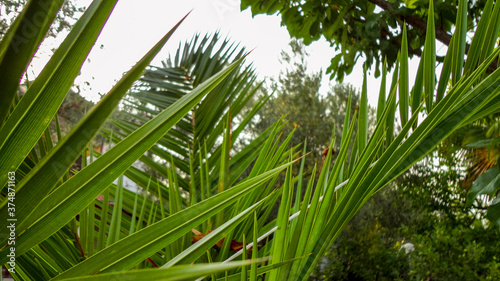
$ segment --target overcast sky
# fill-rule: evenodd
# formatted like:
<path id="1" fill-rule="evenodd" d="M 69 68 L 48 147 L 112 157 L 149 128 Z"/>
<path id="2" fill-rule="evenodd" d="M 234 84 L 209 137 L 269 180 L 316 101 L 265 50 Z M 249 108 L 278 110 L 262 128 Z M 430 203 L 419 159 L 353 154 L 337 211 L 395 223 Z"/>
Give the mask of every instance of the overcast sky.
<path id="1" fill-rule="evenodd" d="M 83 85 L 89 81 L 90 86 L 82 86 L 84 96 L 94 101 L 99 99 L 98 93 L 105 94 L 120 77 L 125 72 L 138 60 L 189 11 L 193 10 L 153 62 L 157 64 L 177 49 L 179 43 L 189 39 L 197 32 L 202 34 L 211 33 L 219 30 L 221 35 L 230 37 L 234 42 L 239 42 L 249 50 L 256 48 L 250 55 L 247 60 L 253 62 L 260 78 L 269 77 L 276 77 L 284 67 L 279 63 L 280 51 L 288 48 L 290 37 L 285 27 L 280 27 L 280 16 L 257 15 L 253 19 L 249 9 L 240 12 L 240 0 L 190 0 L 176 1 L 154 0 L 120 0 L 117 5 L 84 66 L 75 83 Z M 324 39 L 311 44 L 307 49 L 310 55 L 307 61 L 310 71 L 326 70 L 335 52 Z M 344 83 L 350 83 L 360 90 L 362 85 L 362 59 L 360 59 L 352 74 L 344 79 Z M 376 105 L 380 84 L 379 79 L 370 78 L 368 84 L 369 104 Z M 40 54 L 38 60 L 32 68 L 32 72 L 37 73 L 43 61 L 47 60 L 50 52 L 46 51 Z M 412 81 L 416 71 L 417 62 L 411 62 L 410 67 L 410 81 Z M 328 75 L 324 75 L 322 93 L 328 89 Z M 79 4 L 88 5 L 89 0 L 77 0 Z"/>

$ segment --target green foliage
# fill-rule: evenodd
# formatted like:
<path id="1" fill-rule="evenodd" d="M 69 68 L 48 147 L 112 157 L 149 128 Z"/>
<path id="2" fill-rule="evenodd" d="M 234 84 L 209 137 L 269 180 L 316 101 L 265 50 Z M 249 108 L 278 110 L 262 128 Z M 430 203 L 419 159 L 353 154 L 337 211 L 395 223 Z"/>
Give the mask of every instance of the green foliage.
<path id="1" fill-rule="evenodd" d="M 370 67 L 375 63 L 375 73 L 378 78 L 380 74 L 380 67 L 386 57 L 389 69 L 393 67 L 397 59 L 398 52 L 403 45 L 402 41 L 403 25 L 407 24 L 408 52 L 409 57 L 416 55 L 421 57 L 426 36 L 429 32 L 426 28 L 429 1 L 387 1 L 383 0 L 355 1 L 347 1 L 331 0 L 327 1 L 241 0 L 241 10 L 250 8 L 253 15 L 260 14 L 271 14 L 280 13 L 282 25 L 286 26 L 291 36 L 303 40 L 306 45 L 323 37 L 334 46 L 339 53 L 332 58 L 328 72 L 340 82 L 350 73 L 360 57 L 364 57 L 366 61 L 366 66 Z M 455 1 L 447 0 L 434 3 L 436 22 L 435 28 L 436 38 L 445 45 L 450 45 L 452 27 L 457 23 L 456 18 L 459 10 Z M 469 32 L 476 25 L 487 0 L 467 1 L 466 21 L 464 26 Z M 457 58 L 464 55 L 457 54 Z M 466 48 L 464 43 L 462 51 Z"/>
<path id="2" fill-rule="evenodd" d="M 15 272 L 14 278 L 18 280 L 108 279 L 113 278 L 137 280 L 168 274 L 168 278 L 182 280 L 201 276 L 256 279 L 261 273 L 271 280 L 306 280 L 329 247 L 364 204 L 374 195 L 428 154 L 455 130 L 498 110 L 499 99 L 500 71 L 486 73 L 488 66 L 499 55 L 500 50 L 486 33 L 479 33 L 473 40 L 486 51 L 484 63 L 472 65 L 440 100 L 434 101 L 431 89 L 425 86 L 428 114 L 420 123 L 416 122 L 422 105 L 415 109 L 398 134 L 394 136 L 398 71 L 388 98 L 382 90 L 380 102 L 381 107 L 373 132 L 369 135 L 366 75 L 357 111 L 350 112 L 354 100 L 349 99 L 339 148 L 335 158 L 329 152 L 320 167 L 316 166 L 309 175 L 304 173 L 294 174 L 291 166 L 307 153 L 291 145 L 293 134 L 282 136 L 282 119 L 240 148 L 233 144 L 265 101 L 266 97 L 245 114 L 233 120 L 256 92 L 255 76 L 250 68 L 243 67 L 244 51 L 214 37 L 196 37 L 179 49 L 170 61 L 141 75 L 183 20 L 171 29 L 69 132 L 55 143 L 51 141 L 50 123 L 55 117 L 83 63 L 115 6 L 116 1 L 95 0 L 78 21 L 23 97 L 19 99 L 17 92 L 23 73 L 63 4 L 62 0 L 31 0 L 10 27 L 0 43 L 0 84 L 7 86 L 0 88 L 0 221 L 16 217 L 16 230 L 0 229 L 0 263 Z M 129 92 L 127 118 L 116 117 L 111 120 L 113 130 L 101 129 L 111 114 Z M 87 148 L 99 131 L 109 139 L 112 148 L 102 154 Z M 421 64 L 423 74 L 434 73 L 433 54 L 428 54 Z M 144 195 L 124 189 L 124 175 L 144 189 Z M 458 53 L 463 37 L 457 36 L 447 55 L 448 63 Z M 258 259 L 234 264 L 229 261 L 242 259 L 243 247 Z M 69 168 L 82 155 L 82 170 L 70 177 Z M 277 219 L 270 219 L 271 209 L 279 199 L 281 203 Z M 26 25 L 33 22 L 40 24 L 30 36 L 25 34 Z M 11 251 L 15 242 L 16 264 L 7 256 Z M 276 186 L 280 173 L 286 169 L 284 182 Z M 433 36 L 431 32 L 425 45 L 432 49 Z M 254 241 L 262 244 L 266 245 L 244 245 L 241 241 Z M 45 3 L 50 8 L 40 13 L 38 7 Z M 327 145 L 333 151 L 336 139 L 332 138 Z M 140 162 L 146 166 L 151 173 L 141 169 Z M 138 88 L 130 89 L 139 78 Z M 25 38 L 18 46 L 16 39 Z M 425 78 L 425 85 L 434 84 Z M 405 101 L 398 106 L 410 106 Z"/>
<path id="3" fill-rule="evenodd" d="M 213 216 L 226 208 L 228 221 L 221 225 L 211 225 L 205 229 L 218 228 L 203 241 L 190 248 L 189 259 L 197 258 L 204 253 L 214 239 L 219 240 L 269 198 L 268 194 L 252 193 L 255 200 L 246 200 L 236 213 L 230 208 L 252 189 L 263 186 L 289 164 L 284 162 L 293 152 L 270 145 L 261 160 L 267 166 L 257 165 L 250 181 L 231 182 L 231 188 L 212 197 L 212 183 L 209 173 L 218 174 L 217 164 L 210 163 L 207 154 L 207 141 L 203 139 L 204 157 L 186 159 L 205 167 L 206 173 L 197 175 L 197 179 L 206 184 L 200 205 L 195 200 L 186 208 L 179 182 L 184 173 L 176 170 L 174 162 L 165 170 L 167 177 L 153 180 L 159 200 L 138 195 L 122 188 L 122 173 L 131 174 L 145 189 L 150 189 L 151 178 L 143 182 L 145 174 L 130 166 L 158 142 L 169 140 L 165 135 L 174 125 L 178 131 L 183 129 L 182 119 L 196 106 L 199 123 L 208 122 L 205 130 L 220 123 L 221 115 L 231 116 L 227 111 L 230 104 L 235 105 L 235 115 L 252 94 L 252 73 L 248 69 L 231 74 L 242 63 L 244 50 L 233 56 L 232 51 L 213 59 L 204 42 L 197 52 L 187 49 L 191 63 L 198 63 L 194 72 L 190 63 L 174 67 L 166 76 L 170 81 L 163 97 L 169 102 L 153 114 L 149 111 L 150 120 L 137 125 L 103 155 L 93 151 L 89 160 L 86 156 L 87 146 L 133 84 L 175 30 L 178 24 L 167 34 L 124 76 L 102 100 L 83 116 L 70 132 L 62 136 L 60 124 L 56 121 L 56 130 L 59 137 L 57 144 L 52 143 L 49 123 L 55 116 L 80 68 L 116 2 L 110 1 L 94 1 L 56 52 L 49 63 L 20 100 L 11 88 L 1 88 L 9 94 L 3 95 L 3 111 L 7 118 L 1 129 L 0 152 L 3 156 L 1 185 L 3 187 L 0 215 L 4 221 L 13 216 L 17 217 L 15 242 L 17 263 L 7 263 L 9 229 L 2 229 L 2 264 L 6 264 L 18 280 L 42 280 L 90 275 L 97 272 L 109 272 L 147 267 L 145 260 L 155 266 L 177 257 L 191 244 L 191 230 L 210 220 Z M 28 38 L 21 47 L 25 50 L 20 56 L 10 56 L 19 52 L 20 46 L 10 42 L 17 36 L 25 36 L 22 25 L 41 15 L 32 11 L 42 3 L 32 0 L 1 42 L 0 65 L 7 74 L 13 62 L 17 69 L 24 69 L 33 54 L 33 46 L 39 45 L 62 1 L 50 1 L 51 7 L 46 13 L 36 36 Z M 233 161 L 232 170 L 244 170 L 260 153 L 264 136 L 246 150 L 248 158 L 241 162 Z M 201 267 L 196 276 L 210 274 L 237 267 L 242 263 Z M 172 278 L 185 279 L 194 277 L 193 271 L 180 268 L 164 271 Z M 82 170 L 69 178 L 69 170 L 75 160 L 83 153 Z M 11 75 L 2 77 L 2 83 L 14 85 L 20 79 Z M 193 156 L 194 142 L 176 145 L 181 149 L 186 148 Z M 210 130 L 210 137 L 215 143 L 222 130 Z M 214 161 L 221 157 L 209 146 Z M 159 271 L 143 275 L 155 276 L 163 272 Z M 214 38 L 210 43 L 212 48 L 219 39 Z M 198 129 L 190 121 L 188 129 Z M 22 143 L 15 140 L 21 136 L 25 139 Z M 130 274 L 130 278 L 137 279 L 139 275 Z M 213 101 L 223 101 L 217 107 Z M 195 147 L 201 152 L 200 142 Z M 119 176 L 118 184 L 112 183 Z M 165 231 L 167 225 L 172 231 Z M 17 208 L 12 212 L 13 203 Z M 272 135 L 268 143 L 275 139 Z"/>
<path id="4" fill-rule="evenodd" d="M 473 205 L 480 208 L 486 208 L 486 217 L 496 225 L 500 225 L 500 200 L 498 196 L 500 189 L 500 184 L 498 162 L 500 158 L 500 137 L 498 115 L 493 115 L 480 120 L 465 133 L 461 135 L 459 139 L 463 148 L 466 152 L 465 156 L 469 163 L 468 168 L 468 178 L 464 185 L 470 188 L 467 199 L 469 205 Z"/>
<path id="5" fill-rule="evenodd" d="M 396 181 L 397 185 L 381 191 L 365 204 L 334 243 L 321 264 L 316 267 L 314 278 L 324 280 L 481 280 L 494 280 L 498 278 L 500 252 L 494 245 L 499 244 L 500 230 L 492 225 L 485 227 L 477 208 L 466 205 L 465 200 L 467 192 L 462 186 L 464 175 L 463 163 L 455 161 L 461 157 L 461 153 L 455 153 L 453 157 L 446 158 L 435 155 L 432 159 L 427 159 L 416 165 Z"/>
<path id="6" fill-rule="evenodd" d="M 446 220 L 449 224 L 454 225 L 460 224 L 467 225 L 474 219 L 474 209 L 470 207 L 466 207 L 466 202 L 467 190 L 462 187 L 462 183 L 465 177 L 463 169 L 464 163 L 459 153 L 454 154 L 448 158 L 443 158 L 434 153 L 432 157 L 426 158 L 422 162 L 417 164 L 399 178 L 397 182 L 400 191 L 405 198 L 411 198 L 411 207 L 421 218 L 415 225 L 421 226 L 415 231 L 425 230 L 430 227 L 436 218 L 433 214 L 438 215 L 441 220 Z"/>
<path id="7" fill-rule="evenodd" d="M 308 73 L 306 60 L 308 56 L 305 45 L 299 41 L 293 39 L 290 43 L 291 55 L 282 50 L 281 60 L 287 70 L 281 73 L 276 81 L 272 80 L 270 85 L 262 89 L 262 93 L 273 92 L 271 96 L 258 114 L 258 118 L 250 130 L 255 134 L 259 134 L 283 116 L 287 122 L 284 126 L 284 134 L 294 131 L 291 142 L 293 146 L 307 141 L 307 147 L 311 154 L 306 158 L 305 171 L 310 172 L 316 163 L 320 164 L 324 158 L 322 154 L 329 145 L 334 128 L 335 143 L 334 150 L 339 152 L 344 126 L 344 122 L 349 98 L 351 98 L 350 110 L 353 114 L 360 103 L 360 96 L 351 85 L 338 85 L 331 87 L 326 94 L 320 94 L 321 78 L 321 73 Z M 369 127 L 371 132 L 375 124 L 374 109 L 369 106 Z"/>
<path id="8" fill-rule="evenodd" d="M 76 21 L 81 14 L 85 11 L 85 7 L 80 6 L 73 0 L 69 1 L 65 1 L 65 2 L 60 13 L 56 16 L 55 23 L 50 29 L 47 35 L 52 37 L 56 37 L 58 33 L 64 30 L 70 30 L 72 26 Z M 22 10 L 27 1 L 25 0 L 0 0 L 0 14 L 2 14 L 2 18 L 0 20 L 0 40 L 6 32 L 13 20 Z"/>
<path id="9" fill-rule="evenodd" d="M 316 268 L 311 279 L 316 280 L 408 280 L 409 265 L 407 256 L 404 250 L 401 250 L 401 244 L 407 242 L 398 229 L 403 223 L 416 222 L 414 215 L 418 214 L 415 209 L 408 208 L 408 199 L 400 197 L 400 192 L 392 187 L 382 191 L 365 204 L 335 241 L 321 262 Z"/>
<path id="10" fill-rule="evenodd" d="M 497 228 L 484 228 L 478 223 L 472 228 L 465 226 L 460 226 L 450 227 L 446 225 L 437 224 L 433 231 L 415 235 L 413 238 L 415 245 L 415 251 L 409 254 L 410 274 L 410 278 L 418 280 L 496 280 L 500 277 L 500 251 L 492 245 L 498 244 L 498 239 L 500 232 Z"/>

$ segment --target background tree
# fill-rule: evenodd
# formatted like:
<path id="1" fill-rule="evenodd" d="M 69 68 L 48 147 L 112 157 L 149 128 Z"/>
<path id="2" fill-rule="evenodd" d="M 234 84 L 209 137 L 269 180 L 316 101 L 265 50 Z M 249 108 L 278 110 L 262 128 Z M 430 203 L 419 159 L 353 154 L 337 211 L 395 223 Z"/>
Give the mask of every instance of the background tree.
<path id="1" fill-rule="evenodd" d="M 469 189 L 466 184 L 468 160 L 464 155 L 464 151 L 456 149 L 452 151 L 447 148 L 454 135 L 449 140 L 445 141 L 428 160 L 416 166 L 397 181 L 398 189 L 402 195 L 410 200 L 413 206 L 419 206 L 421 217 L 416 224 L 407 224 L 402 228 L 406 241 L 413 243 L 415 251 L 411 252 L 408 256 L 410 267 L 410 277 L 418 279 L 441 280 L 496 280 L 500 278 L 500 250 L 492 245 L 500 244 L 500 229 L 486 219 L 484 209 L 477 205 L 467 204 Z"/>
<path id="2" fill-rule="evenodd" d="M 354 66 L 362 55 L 366 60 L 366 64 L 369 68 L 375 62 L 375 77 L 380 73 L 379 66 L 385 56 L 390 70 L 396 60 L 401 44 L 403 23 L 407 23 L 408 53 L 410 57 L 414 55 L 421 56 L 425 38 L 428 1 L 413 1 L 357 0 L 353 1 L 337 0 L 312 1 L 286 0 L 241 0 L 241 10 L 251 8 L 252 14 L 273 14 L 277 13 L 281 14 L 282 25 L 286 26 L 291 36 L 303 39 L 307 45 L 323 36 L 339 53 L 332 58 L 327 73 L 331 73 L 331 78 L 336 77 L 339 81 L 343 80 L 344 75 L 351 73 Z M 450 44 L 452 27 L 455 23 L 458 5 L 456 1 L 447 0 L 434 3 L 436 21 L 435 26 L 436 39 L 446 45 Z M 471 30 L 476 25 L 481 12 L 487 0 L 468 1 L 467 30 Z"/>
<path id="3" fill-rule="evenodd" d="M 497 280 L 500 276 L 500 250 L 492 245 L 500 244 L 500 229 L 485 221 L 484 211 L 476 205 L 466 205 L 468 190 L 465 186 L 467 173 L 466 167 L 468 162 L 464 157 L 464 152 L 460 150 L 451 151 L 446 147 L 458 136 L 452 136 L 440 146 L 432 156 L 425 159 L 413 167 L 393 184 L 373 197 L 358 213 L 331 247 L 321 264 L 317 266 L 313 279 L 318 280 Z"/>
<path id="4" fill-rule="evenodd" d="M 56 16 L 54 23 L 49 30 L 46 36 L 54 37 L 60 32 L 64 30 L 69 30 L 76 21 L 81 14 L 85 11 L 85 7 L 78 4 L 76 0 L 69 0 L 64 3 L 61 10 Z M 0 40 L 5 33 L 15 17 L 20 13 L 27 1 L 25 0 L 0 0 Z"/>
<path id="5" fill-rule="evenodd" d="M 286 70 L 282 71 L 276 80 L 271 79 L 271 83 L 262 89 L 263 93 L 273 93 L 258 115 L 257 119 L 251 128 L 252 133 L 258 134 L 284 116 L 287 123 L 284 127 L 285 135 L 295 130 L 291 142 L 292 146 L 300 144 L 307 140 L 307 150 L 312 152 L 306 161 L 306 170 L 312 170 L 314 163 L 320 164 L 323 157 L 322 153 L 329 144 L 331 139 L 332 131 L 335 125 L 335 150 L 339 150 L 348 99 L 352 97 L 351 113 L 359 106 L 359 94 L 352 85 L 336 85 L 331 87 L 325 95 L 320 93 L 322 75 L 321 71 L 313 73 L 308 72 L 306 60 L 308 56 L 306 47 L 301 41 L 294 39 L 290 42 L 291 52 L 281 51 L 281 61 Z M 370 107 L 369 111 L 371 127 L 374 123 L 374 109 Z"/>

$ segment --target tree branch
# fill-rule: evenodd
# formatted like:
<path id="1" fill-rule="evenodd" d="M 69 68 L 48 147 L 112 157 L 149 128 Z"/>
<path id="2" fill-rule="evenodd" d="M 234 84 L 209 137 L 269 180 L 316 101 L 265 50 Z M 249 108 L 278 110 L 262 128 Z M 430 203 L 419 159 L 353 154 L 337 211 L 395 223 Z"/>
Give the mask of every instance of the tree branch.
<path id="1" fill-rule="evenodd" d="M 410 25 L 414 28 L 420 30 L 425 35 L 427 28 L 427 23 L 423 20 L 415 16 L 410 15 L 406 16 L 399 14 L 394 10 L 391 3 L 383 0 L 367 0 L 370 2 L 378 6 L 384 10 L 392 14 L 396 17 Z M 450 44 L 452 36 L 445 31 L 441 28 L 436 28 L 435 32 L 435 36 L 437 40 L 438 40 L 447 46 Z M 488 73 L 491 73 L 498 68 L 498 59 L 497 57 L 488 68 Z M 465 48 L 465 54 L 467 54 L 470 47 L 470 45 L 466 43 Z"/>
<path id="2" fill-rule="evenodd" d="M 378 6 L 384 10 L 389 12 L 401 20 L 406 22 L 406 23 L 419 30 L 425 34 L 427 29 L 427 23 L 423 20 L 415 16 L 410 15 L 406 16 L 396 13 L 392 6 L 389 2 L 382 0 L 367 0 L 370 2 Z M 435 34 L 437 39 L 448 47 L 452 36 L 442 29 L 436 27 Z M 466 50 L 468 50 L 469 46 L 467 43 Z"/>

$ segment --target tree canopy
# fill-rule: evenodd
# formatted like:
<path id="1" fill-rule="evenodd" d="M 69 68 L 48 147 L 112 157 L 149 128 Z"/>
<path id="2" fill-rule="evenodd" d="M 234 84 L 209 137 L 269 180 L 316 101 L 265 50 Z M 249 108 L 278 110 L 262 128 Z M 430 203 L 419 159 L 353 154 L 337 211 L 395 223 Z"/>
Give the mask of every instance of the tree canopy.
<path id="1" fill-rule="evenodd" d="M 382 190 L 364 205 L 332 245 L 322 262 L 317 266 L 312 279 L 317 280 L 361 280 L 365 281 L 386 280 L 498 280 L 500 276 L 499 249 L 493 246 L 500 242 L 500 228 L 486 222 L 484 210 L 478 206 L 466 204 L 468 191 L 465 187 L 467 173 L 464 167 L 467 163 L 461 150 L 449 151 L 450 140 L 446 140 L 432 155 L 415 165 L 386 189 Z"/>
<path id="2" fill-rule="evenodd" d="M 339 52 L 331 59 L 331 65 L 327 70 L 332 80 L 335 76 L 338 81 L 342 81 L 345 75 L 351 73 L 354 66 L 362 55 L 366 60 L 366 66 L 371 67 L 375 62 L 375 77 L 379 76 L 381 63 L 384 57 L 387 58 L 389 69 L 394 65 L 401 45 L 403 24 L 407 24 L 408 53 L 409 57 L 421 56 L 425 40 L 429 2 L 425 0 L 389 0 L 353 0 L 321 0 L 309 1 L 287 0 L 241 0 L 241 10 L 250 8 L 253 15 L 260 14 L 270 14 L 280 13 L 282 25 L 286 26 L 291 36 L 303 39 L 306 45 L 323 37 Z M 436 39 L 448 46 L 451 39 L 451 30 L 454 25 L 457 12 L 457 2 L 452 0 L 434 2 L 435 28 Z M 475 26 L 486 1 L 468 1 L 467 28 L 469 31 Z"/>
<path id="3" fill-rule="evenodd" d="M 60 11 L 56 16 L 54 23 L 49 30 L 47 36 L 55 37 L 58 33 L 64 30 L 69 30 L 76 21 L 80 15 L 85 11 L 85 7 L 77 4 L 75 0 L 71 0 L 69 1 L 65 1 Z M 11 23 L 14 19 L 21 11 L 25 5 L 27 1 L 25 0 L 0 0 L 0 38 L 2 38 Z"/>

